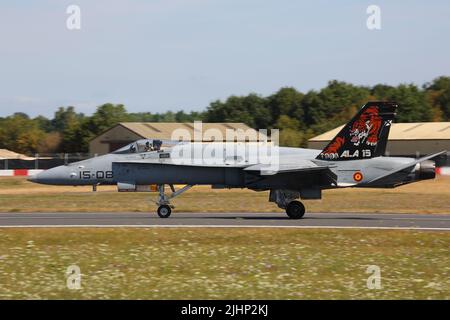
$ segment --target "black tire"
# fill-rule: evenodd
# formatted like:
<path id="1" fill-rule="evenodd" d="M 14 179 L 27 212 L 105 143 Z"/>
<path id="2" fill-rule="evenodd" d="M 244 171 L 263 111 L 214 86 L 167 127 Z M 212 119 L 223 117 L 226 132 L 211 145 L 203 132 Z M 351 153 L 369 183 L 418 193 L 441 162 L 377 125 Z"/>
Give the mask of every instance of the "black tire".
<path id="1" fill-rule="evenodd" d="M 171 208 L 167 205 L 160 205 L 157 211 L 158 216 L 161 218 L 168 218 L 171 214 Z"/>
<path id="2" fill-rule="evenodd" d="M 301 202 L 297 201 L 292 201 L 287 205 L 286 210 L 287 215 L 292 219 L 300 219 L 304 216 L 305 212 L 305 207 Z"/>

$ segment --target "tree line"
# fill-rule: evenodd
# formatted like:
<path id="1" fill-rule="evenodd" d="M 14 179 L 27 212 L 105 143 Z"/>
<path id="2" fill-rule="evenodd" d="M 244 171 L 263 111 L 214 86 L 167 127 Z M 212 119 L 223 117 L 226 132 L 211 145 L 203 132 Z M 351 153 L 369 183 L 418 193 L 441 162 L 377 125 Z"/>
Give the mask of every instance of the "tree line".
<path id="1" fill-rule="evenodd" d="M 41 115 L 31 119 L 27 114 L 20 112 L 0 119 L 0 147 L 27 154 L 65 152 L 87 152 L 90 140 L 112 126 L 120 122 L 192 122 L 197 119 L 206 122 L 243 122 L 256 129 L 267 129 L 276 128 L 280 129 L 280 144 L 294 147 L 305 146 L 309 138 L 347 122 L 366 101 L 373 100 L 388 100 L 400 103 L 396 122 L 450 121 L 450 77 L 442 76 L 420 87 L 414 84 L 402 84 L 395 86 L 380 84 L 373 86 L 359 86 L 336 80 L 329 81 L 327 86 L 317 91 L 313 90 L 303 93 L 292 87 L 283 87 L 273 94 L 265 97 L 254 93 L 243 96 L 230 96 L 225 101 L 215 100 L 202 112 L 179 112 L 152 113 L 148 112 L 128 113 L 124 105 L 108 103 L 98 106 L 95 112 L 90 116 L 78 113 L 73 106 L 59 107 L 51 120 Z"/>

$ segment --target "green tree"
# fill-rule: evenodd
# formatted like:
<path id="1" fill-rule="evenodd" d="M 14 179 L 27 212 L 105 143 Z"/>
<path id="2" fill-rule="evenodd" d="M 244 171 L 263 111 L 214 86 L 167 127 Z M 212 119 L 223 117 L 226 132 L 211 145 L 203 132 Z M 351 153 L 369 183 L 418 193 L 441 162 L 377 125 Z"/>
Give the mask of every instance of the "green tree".
<path id="1" fill-rule="evenodd" d="M 268 97 L 268 105 L 271 113 L 272 119 L 278 119 L 282 115 L 286 115 L 293 118 L 297 119 L 299 122 L 299 126 L 303 126 L 304 116 L 304 112 L 302 102 L 304 95 L 305 94 L 298 92 L 295 88 L 289 87 L 282 88 L 274 94 Z"/>
<path id="2" fill-rule="evenodd" d="M 33 121 L 37 123 L 38 127 L 42 130 L 48 133 L 54 130 L 53 129 L 52 121 L 47 118 L 43 116 L 38 116 L 34 118 Z"/>
<path id="3" fill-rule="evenodd" d="M 203 115 L 201 112 L 197 112 L 193 111 L 189 113 L 185 113 L 183 110 L 179 111 L 175 114 L 175 121 L 178 122 L 189 122 L 200 121 L 203 119 Z"/>
<path id="4" fill-rule="evenodd" d="M 301 147 L 304 143 L 304 135 L 300 130 L 301 122 L 294 118 L 290 118 L 289 116 L 285 115 L 281 115 L 275 125 L 275 129 L 276 128 L 280 130 L 279 142 L 280 146 L 297 147 Z"/>
<path id="5" fill-rule="evenodd" d="M 90 140 L 97 135 L 120 122 L 128 121 L 129 117 L 124 106 L 121 104 L 115 104 L 107 103 L 97 107 L 96 113 L 89 117 L 76 113 L 74 107 L 59 108 L 54 117 L 53 122 L 55 129 L 62 133 L 61 151 L 70 153 L 75 152 L 87 152 Z"/>
<path id="6" fill-rule="evenodd" d="M 40 154 L 52 154 L 60 151 L 62 143 L 62 137 L 61 133 L 55 131 L 51 131 L 53 132 L 45 133 L 42 139 L 38 142 L 37 149 L 36 151 Z"/>
<path id="7" fill-rule="evenodd" d="M 45 132 L 39 128 L 38 124 L 27 116 L 21 113 L 17 113 L 12 116 L 6 118 L 2 120 L 0 128 L 0 148 L 5 148 L 19 153 L 32 154 L 39 150 L 38 149 L 39 144 L 45 137 Z"/>
<path id="8" fill-rule="evenodd" d="M 313 131 L 322 132 L 331 129 L 348 121 L 355 112 L 365 103 L 369 100 L 370 94 L 370 90 L 365 87 L 356 86 L 343 82 L 333 80 L 328 83 L 327 87 L 323 88 L 317 93 L 313 91 L 308 93 L 304 98 L 303 102 L 305 113 L 305 123 L 313 127 Z"/>
<path id="9" fill-rule="evenodd" d="M 62 132 L 65 130 L 67 126 L 70 126 L 77 122 L 79 122 L 81 118 L 82 119 L 84 115 L 83 114 L 79 114 L 75 112 L 75 108 L 73 106 L 70 106 L 66 107 L 59 107 L 57 111 L 55 112 L 54 117 L 51 121 L 52 126 L 54 131 Z"/>
<path id="10" fill-rule="evenodd" d="M 52 127 L 59 134 L 60 140 L 60 146 L 57 151 L 67 152 L 71 153 L 80 151 L 81 145 L 80 141 L 78 137 L 74 132 L 79 128 L 84 118 L 84 115 L 76 112 L 74 106 L 69 106 L 67 107 L 59 107 L 57 111 L 55 112 L 54 117 L 51 121 Z M 58 140 L 58 136 L 56 135 L 48 137 L 50 145 Z"/>
<path id="11" fill-rule="evenodd" d="M 117 124 L 120 122 L 124 122 L 129 120 L 127 112 L 123 104 L 115 104 L 107 103 L 100 106 L 98 106 L 96 112 L 90 117 L 83 118 L 77 123 L 72 126 L 67 126 L 64 135 L 65 152 L 87 152 L 88 150 L 90 140 L 104 131 Z"/>
<path id="12" fill-rule="evenodd" d="M 149 112 L 141 112 L 137 113 L 129 113 L 128 116 L 128 120 L 126 121 L 135 122 L 156 122 L 155 119 L 155 115 Z"/>
<path id="13" fill-rule="evenodd" d="M 394 101 L 398 103 L 399 107 L 396 119 L 396 122 L 421 122 L 430 121 L 432 118 L 432 110 L 430 104 L 424 91 L 419 89 L 416 85 L 412 84 L 406 85 L 407 84 L 402 84 L 396 87 L 390 87 L 376 98 L 384 100 Z"/>
<path id="14" fill-rule="evenodd" d="M 270 113 L 265 99 L 253 93 L 246 96 L 231 96 L 224 102 L 218 100 L 211 103 L 207 109 L 204 118 L 204 122 L 243 122 L 252 127 L 257 129 L 262 128 L 267 128 L 272 123 Z"/>
<path id="15" fill-rule="evenodd" d="M 443 115 L 441 120 L 449 121 L 450 117 L 450 77 L 442 76 L 433 80 L 431 84 L 427 84 L 424 86 L 433 106 L 439 109 L 440 113 Z"/>
<path id="16" fill-rule="evenodd" d="M 384 84 L 378 84 L 374 86 L 373 86 L 371 90 L 371 93 L 374 98 L 378 100 L 386 100 L 387 97 L 386 96 L 387 92 L 394 89 L 394 88 L 395 87 Z"/>
<path id="17" fill-rule="evenodd" d="M 95 113 L 90 117 L 87 125 L 90 132 L 94 135 L 98 134 L 115 125 L 121 122 L 128 121 L 128 115 L 126 110 L 123 104 L 115 104 L 107 103 L 98 107 Z"/>
<path id="18" fill-rule="evenodd" d="M 171 111 L 169 111 L 165 113 L 158 115 L 160 116 L 159 121 L 162 122 L 176 122 L 176 118 L 174 113 Z"/>

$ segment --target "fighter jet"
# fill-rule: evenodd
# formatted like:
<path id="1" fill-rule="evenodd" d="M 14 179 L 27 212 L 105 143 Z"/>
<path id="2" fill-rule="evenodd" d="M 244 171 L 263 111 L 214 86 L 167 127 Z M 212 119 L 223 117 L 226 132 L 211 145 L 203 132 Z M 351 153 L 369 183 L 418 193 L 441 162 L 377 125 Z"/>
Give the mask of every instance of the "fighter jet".
<path id="1" fill-rule="evenodd" d="M 209 185 L 215 188 L 246 188 L 256 191 L 269 191 L 269 201 L 276 203 L 278 207 L 285 210 L 289 218 L 300 219 L 305 215 L 305 206 L 297 199 L 321 199 L 323 190 L 339 188 L 391 188 L 418 181 L 435 178 L 435 163 L 432 159 L 446 152 L 444 151 L 420 158 L 394 157 L 385 156 L 386 146 L 390 128 L 398 106 L 395 102 L 372 101 L 364 105 L 323 150 L 280 147 L 276 147 L 276 164 L 263 162 L 257 157 L 230 156 L 225 153 L 215 157 L 215 161 L 203 158 L 205 149 L 222 150 L 212 143 L 199 143 L 200 152 L 196 152 L 195 142 L 181 143 L 165 148 L 161 140 L 139 140 L 108 154 L 50 169 L 29 178 L 31 182 L 56 185 L 107 185 L 117 185 L 119 191 L 135 192 L 154 191 L 158 193 L 155 203 L 159 206 L 157 212 L 160 218 L 169 218 L 174 207 L 169 201 L 196 185 Z M 251 143 L 234 143 L 234 151 L 238 154 L 249 154 L 247 146 Z M 179 190 L 175 190 L 175 185 L 186 185 Z M 171 192 L 166 194 L 166 186 L 170 187 Z M 180 156 L 180 150 L 185 152 L 184 156 Z M 187 154 L 190 160 L 185 162 Z"/>

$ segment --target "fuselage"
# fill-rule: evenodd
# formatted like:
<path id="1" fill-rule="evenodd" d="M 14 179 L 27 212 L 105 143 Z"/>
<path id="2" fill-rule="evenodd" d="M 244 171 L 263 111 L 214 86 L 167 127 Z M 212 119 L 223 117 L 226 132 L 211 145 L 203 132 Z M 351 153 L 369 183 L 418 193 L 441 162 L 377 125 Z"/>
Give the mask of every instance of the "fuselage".
<path id="1" fill-rule="evenodd" d="M 118 182 L 113 171 L 113 162 L 140 161 L 145 161 L 161 163 L 173 163 L 176 159 L 180 159 L 178 152 L 172 148 L 164 150 L 136 152 L 131 152 L 127 153 L 121 152 L 115 152 L 68 164 L 49 169 L 29 178 L 30 181 L 38 183 L 53 185 L 92 185 L 99 184 L 106 185 L 117 184 Z M 192 144 L 192 157 L 189 157 L 189 162 L 195 163 L 212 162 L 217 164 L 226 163 L 231 165 L 241 161 L 243 167 L 250 165 L 257 164 L 259 158 L 251 155 L 253 149 L 248 147 L 249 144 L 235 142 L 233 156 L 224 152 L 220 159 L 216 156 L 214 160 L 204 155 L 213 144 L 204 143 L 200 143 L 195 146 L 199 146 L 202 151 L 196 158 L 194 144 Z M 282 147 L 278 147 L 279 157 L 293 156 L 299 159 L 314 159 L 320 152 L 320 150 L 298 148 Z M 150 178 L 145 184 L 152 184 L 156 182 Z M 245 159 L 241 159 L 239 155 L 243 155 Z"/>
<path id="2" fill-rule="evenodd" d="M 245 187 L 245 177 L 242 169 L 260 163 L 261 159 L 255 155 L 256 151 L 249 147 L 248 143 L 234 143 L 232 156 L 226 152 L 219 155 L 210 153 L 212 144 L 203 143 L 195 145 L 200 149 L 196 152 L 194 147 L 188 159 L 191 163 L 183 164 L 179 151 L 174 148 L 164 150 L 139 152 L 135 147 L 133 152 L 127 152 L 128 148 L 120 151 L 57 167 L 47 170 L 29 179 L 31 181 L 44 184 L 59 185 L 115 185 L 119 183 L 129 183 L 138 185 L 161 184 L 185 184 L 208 185 L 227 187 Z M 330 187 L 345 187 L 361 185 L 391 171 L 396 168 L 413 162 L 414 158 L 392 157 L 377 157 L 369 159 L 338 161 L 325 161 L 315 159 L 321 150 L 299 148 L 277 147 L 276 161 L 293 163 L 305 160 L 311 161 L 318 165 L 327 165 L 337 177 L 337 184 Z M 126 173 L 126 166 L 121 166 L 121 172 L 115 169 L 114 163 L 127 163 L 138 161 L 155 164 L 152 168 L 144 167 L 140 170 L 134 166 L 133 172 Z M 410 174 L 412 180 L 417 167 L 407 169 L 406 175 Z M 355 173 L 361 174 L 361 179 L 355 184 Z M 183 145 L 189 148 L 189 143 Z M 205 163 L 209 165 L 201 165 Z"/>

